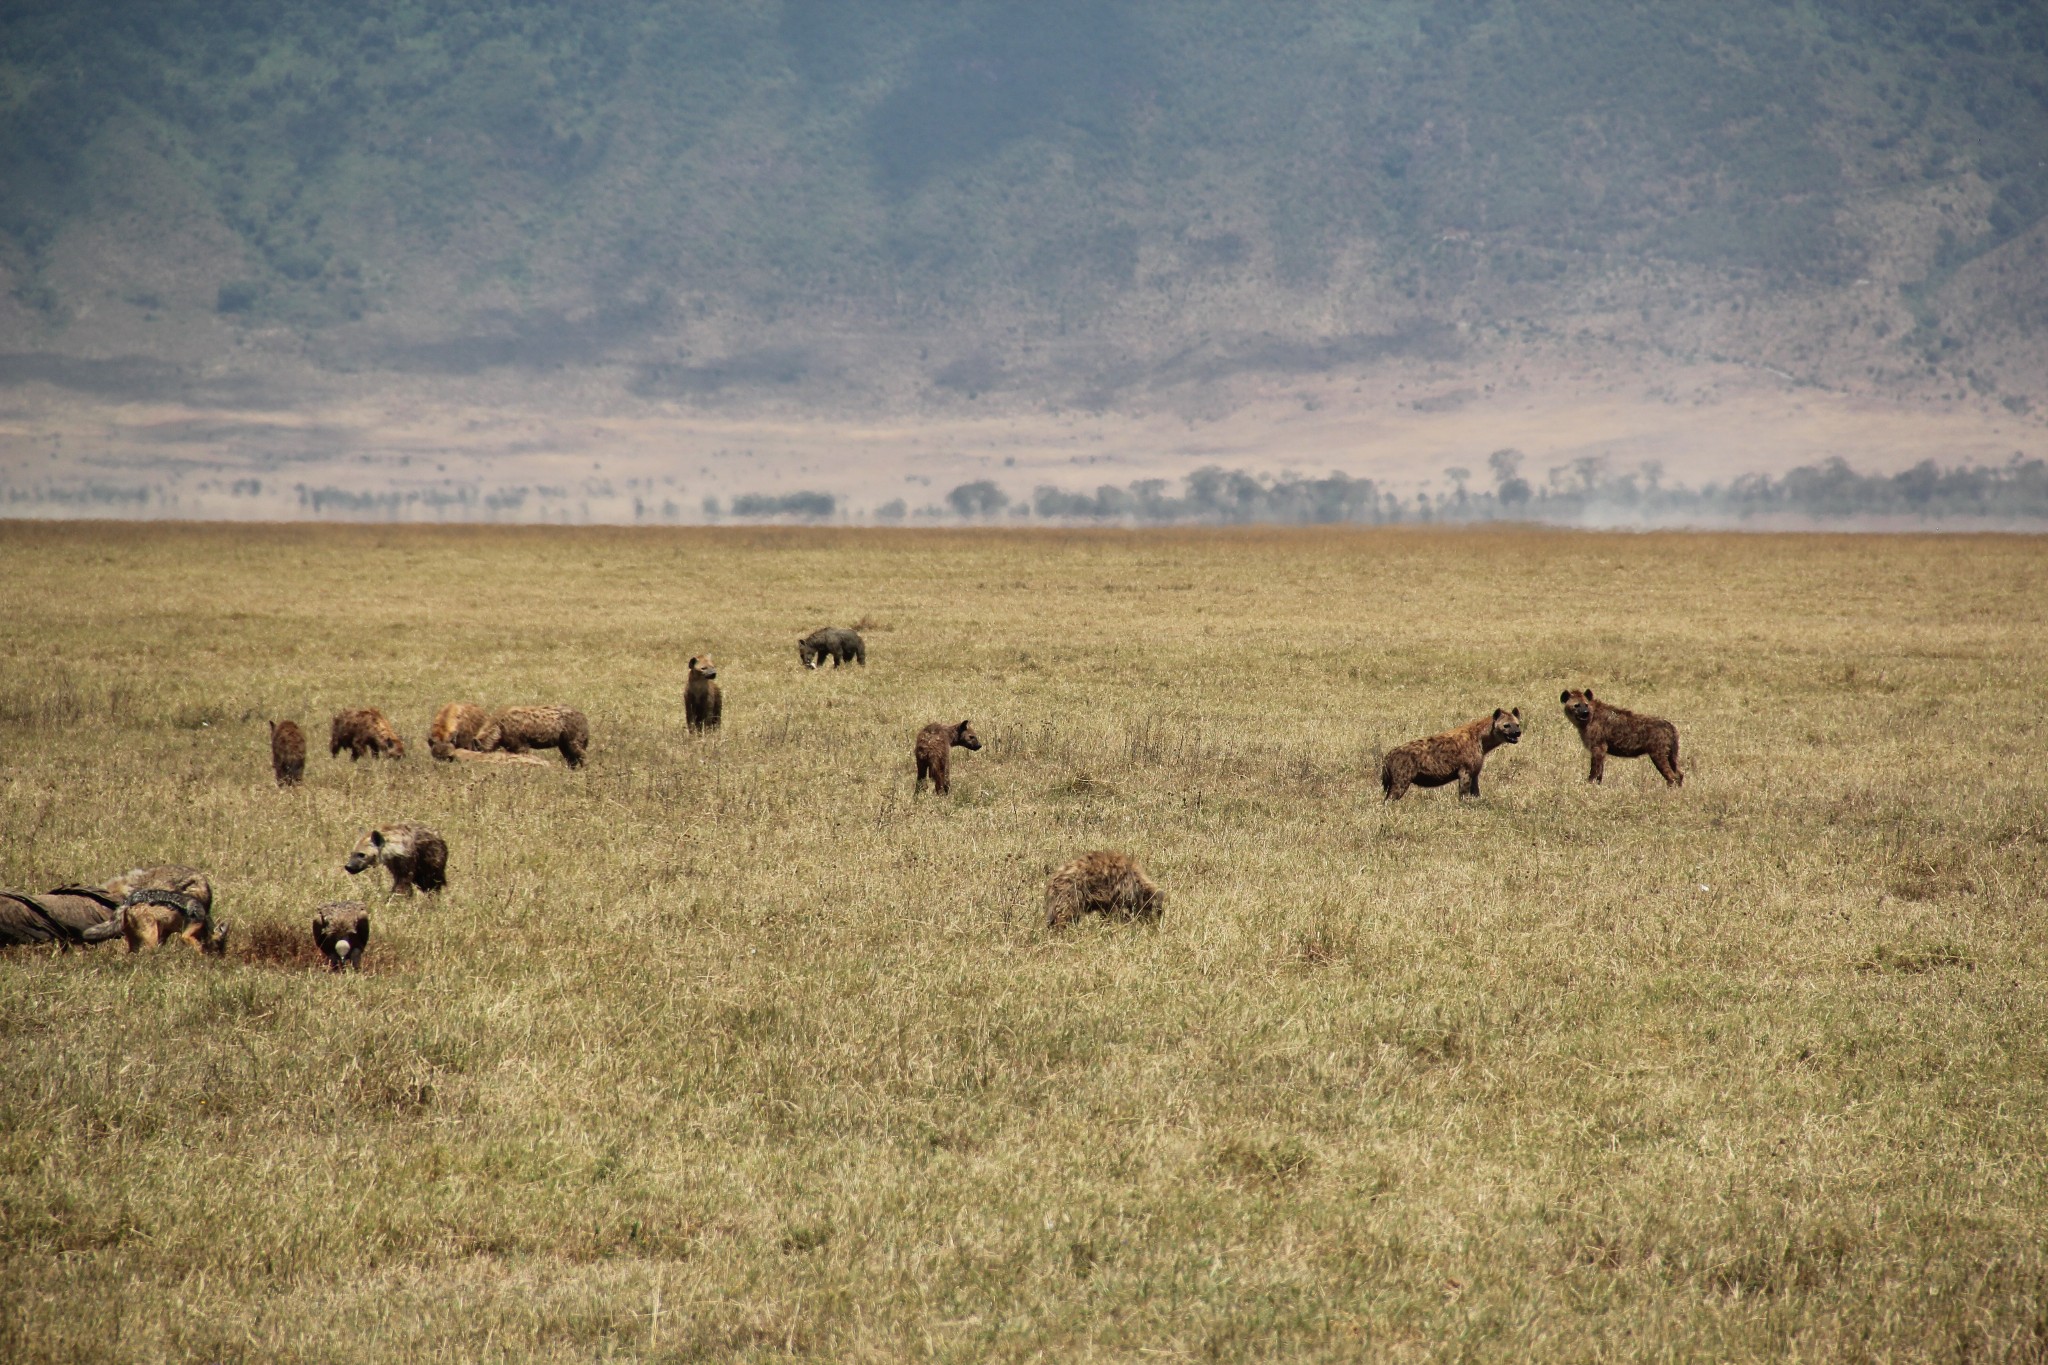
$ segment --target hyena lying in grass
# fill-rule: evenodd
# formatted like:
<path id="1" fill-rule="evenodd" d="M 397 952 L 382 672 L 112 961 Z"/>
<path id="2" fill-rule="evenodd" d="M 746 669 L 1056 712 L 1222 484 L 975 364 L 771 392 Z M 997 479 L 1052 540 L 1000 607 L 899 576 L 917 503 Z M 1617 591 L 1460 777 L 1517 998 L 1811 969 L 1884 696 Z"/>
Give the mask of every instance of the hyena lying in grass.
<path id="1" fill-rule="evenodd" d="M 1158 921 L 1165 906 L 1166 894 L 1147 876 L 1135 860 L 1124 854 L 1111 851 L 1095 851 L 1084 855 L 1057 869 L 1048 881 L 1046 900 L 1048 928 L 1061 928 L 1092 912 L 1116 919 Z"/>

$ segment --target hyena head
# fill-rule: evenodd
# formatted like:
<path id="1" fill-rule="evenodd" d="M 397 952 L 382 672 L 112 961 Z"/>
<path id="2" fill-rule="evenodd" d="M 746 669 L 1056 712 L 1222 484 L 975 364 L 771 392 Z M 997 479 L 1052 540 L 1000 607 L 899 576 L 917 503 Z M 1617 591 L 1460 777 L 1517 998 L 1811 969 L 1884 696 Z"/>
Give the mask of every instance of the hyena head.
<path id="1" fill-rule="evenodd" d="M 822 661 L 823 651 L 806 638 L 798 640 L 799 659 L 807 669 L 816 669 Z"/>
<path id="2" fill-rule="evenodd" d="M 382 828 L 364 834 L 345 861 L 344 869 L 352 876 L 378 864 L 386 855 L 388 849 L 392 853 L 402 857 L 407 850 L 401 846 L 401 841 L 390 839 Z"/>
<path id="3" fill-rule="evenodd" d="M 706 679 L 715 679 L 718 674 L 710 656 L 703 656 L 693 656 L 689 661 L 688 668 L 692 677 L 700 676 Z"/>
<path id="4" fill-rule="evenodd" d="M 1577 726 L 1583 727 L 1592 713 L 1593 694 L 1590 688 L 1582 690 L 1572 688 L 1561 693 L 1560 699 L 1567 717 Z"/>
<path id="5" fill-rule="evenodd" d="M 1513 744 L 1518 743 L 1522 733 L 1518 707 L 1510 711 L 1498 709 L 1493 713 L 1491 731 L 1493 738 L 1498 742 Z"/>
<path id="6" fill-rule="evenodd" d="M 202 951 L 206 954 L 214 956 L 225 956 L 228 947 L 229 931 L 228 927 L 224 922 L 213 921 L 202 945 Z"/>
<path id="7" fill-rule="evenodd" d="M 969 721 L 963 720 L 954 729 L 952 745 L 977 752 L 982 746 L 980 738 L 973 732 Z"/>

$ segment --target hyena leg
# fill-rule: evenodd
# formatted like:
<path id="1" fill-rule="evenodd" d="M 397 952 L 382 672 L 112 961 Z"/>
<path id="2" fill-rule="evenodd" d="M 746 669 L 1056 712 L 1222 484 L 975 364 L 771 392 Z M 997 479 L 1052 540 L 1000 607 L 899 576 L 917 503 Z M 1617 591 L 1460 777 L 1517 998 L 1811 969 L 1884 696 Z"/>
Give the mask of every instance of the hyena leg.
<path id="1" fill-rule="evenodd" d="M 943 761 L 933 764 L 932 774 L 934 794 L 939 795 L 945 795 L 949 793 L 950 789 L 948 765 Z"/>
<path id="2" fill-rule="evenodd" d="M 1681 786 L 1684 778 L 1675 763 L 1675 751 L 1654 750 L 1651 754 L 1652 761 L 1659 773 L 1670 786 Z"/>
<path id="3" fill-rule="evenodd" d="M 930 766 L 928 760 L 920 753 L 916 758 L 916 776 L 914 780 L 913 789 L 914 794 L 920 793 L 926 780 L 930 775 Z"/>
<path id="4" fill-rule="evenodd" d="M 1479 785 L 1480 769 L 1474 768 L 1460 772 L 1458 789 L 1460 797 L 1479 797 Z"/>
<path id="5" fill-rule="evenodd" d="M 1595 783 L 1602 783 L 1604 779 L 1604 763 L 1606 755 L 1606 747 L 1602 745 L 1596 745 L 1590 749 L 1590 765 L 1588 781 Z"/>
<path id="6" fill-rule="evenodd" d="M 409 897 L 413 895 L 415 889 L 410 874 L 392 869 L 392 894 L 400 896 Z"/>

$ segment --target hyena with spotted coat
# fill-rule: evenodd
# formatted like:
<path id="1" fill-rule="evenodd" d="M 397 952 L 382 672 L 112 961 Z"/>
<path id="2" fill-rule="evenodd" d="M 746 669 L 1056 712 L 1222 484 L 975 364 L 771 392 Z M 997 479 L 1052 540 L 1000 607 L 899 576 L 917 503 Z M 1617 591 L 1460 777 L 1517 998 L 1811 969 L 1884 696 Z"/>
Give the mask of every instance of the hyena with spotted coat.
<path id="1" fill-rule="evenodd" d="M 583 713 L 571 707 L 556 705 L 508 706 L 495 713 L 478 736 L 478 748 L 519 755 L 534 749 L 558 748 L 569 767 L 577 768 L 583 765 L 589 742 L 589 725 Z"/>
<path id="2" fill-rule="evenodd" d="M 950 748 L 958 747 L 977 752 L 982 746 L 979 738 L 973 731 L 968 720 L 964 720 L 954 726 L 938 721 L 924 726 L 917 734 L 914 745 L 916 773 L 913 790 L 920 791 L 925 780 L 930 779 L 935 794 L 944 795 L 950 792 L 949 769 Z"/>
<path id="3" fill-rule="evenodd" d="M 1631 758 L 1647 756 L 1669 786 L 1682 786 L 1684 777 L 1678 766 L 1678 736 L 1675 726 L 1667 720 L 1626 710 L 1596 699 L 1591 688 L 1564 690 L 1559 699 L 1590 755 L 1589 782 L 1602 783 L 1606 757 Z"/>
<path id="4" fill-rule="evenodd" d="M 1457 782 L 1459 796 L 1478 796 L 1481 771 L 1487 754 L 1502 744 L 1518 743 L 1522 733 L 1518 707 L 1512 710 L 1499 710 L 1452 730 L 1409 742 L 1389 751 L 1382 764 L 1381 778 L 1385 800 L 1400 800 L 1412 786 L 1433 788 Z"/>
<path id="5" fill-rule="evenodd" d="M 439 709 L 433 721 L 429 737 L 430 752 L 435 759 L 454 762 L 456 751 L 480 751 L 479 738 L 489 721 L 488 713 L 480 706 L 469 703 L 448 703 Z"/>
<path id="6" fill-rule="evenodd" d="M 406 755 L 404 742 L 394 726 L 382 712 L 374 708 L 351 708 L 338 712 L 333 718 L 330 731 L 330 756 L 336 756 L 345 749 L 350 752 L 353 762 L 366 754 L 402 758 Z"/>
<path id="7" fill-rule="evenodd" d="M 270 721 L 271 749 L 274 776 L 278 786 L 288 788 L 299 784 L 303 777 L 307 746 L 304 732 L 295 722 L 287 720 L 282 722 Z"/>
<path id="8" fill-rule="evenodd" d="M 392 894 L 410 897 L 416 889 L 436 893 L 446 886 L 447 847 L 440 835 L 415 822 L 400 822 L 381 826 L 364 834 L 345 861 L 344 868 L 352 876 L 381 863 L 392 876 Z"/>

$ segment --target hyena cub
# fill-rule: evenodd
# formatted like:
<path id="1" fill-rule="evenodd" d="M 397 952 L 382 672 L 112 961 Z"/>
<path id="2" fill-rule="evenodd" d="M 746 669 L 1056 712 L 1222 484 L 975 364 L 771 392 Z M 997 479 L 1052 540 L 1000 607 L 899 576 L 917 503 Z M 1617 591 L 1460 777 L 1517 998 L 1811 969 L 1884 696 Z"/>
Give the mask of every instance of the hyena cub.
<path id="1" fill-rule="evenodd" d="M 1095 850 L 1057 869 L 1048 881 L 1046 900 L 1048 928 L 1062 928 L 1088 913 L 1098 913 L 1116 919 L 1157 921 L 1163 913 L 1166 894 L 1147 876 L 1136 861 L 1123 853 Z"/>
<path id="2" fill-rule="evenodd" d="M 401 822 L 379 827 L 365 834 L 357 843 L 343 866 L 351 876 L 381 863 L 392 876 L 392 894 L 410 897 L 416 888 L 428 892 L 438 892 L 446 886 L 447 847 L 441 836 L 417 823 Z"/>
<path id="3" fill-rule="evenodd" d="M 1382 764 L 1381 778 L 1385 800 L 1399 800 L 1411 786 L 1432 788 L 1457 782 L 1459 795 L 1479 795 L 1479 781 L 1486 755 L 1502 744 L 1518 743 L 1522 733 L 1518 707 L 1511 711 L 1496 709 L 1493 713 L 1452 730 L 1406 743 L 1388 752 Z"/>
<path id="4" fill-rule="evenodd" d="M 972 730 L 969 721 L 964 720 L 955 725 L 937 722 L 923 726 L 915 738 L 914 753 L 916 771 L 913 792 L 920 791 L 927 778 L 931 780 L 934 793 L 942 796 L 950 792 L 949 769 L 950 748 L 958 747 L 977 752 L 982 747 L 980 739 Z"/>
<path id="5" fill-rule="evenodd" d="M 271 751 L 275 781 L 281 787 L 297 786 L 302 780 L 306 755 L 306 740 L 302 729 L 293 721 L 287 720 L 282 722 L 270 721 Z"/>
<path id="6" fill-rule="evenodd" d="M 1669 786 L 1682 786 L 1684 776 L 1678 767 L 1678 735 L 1674 724 L 1661 718 L 1639 714 L 1595 699 L 1592 689 L 1562 691 L 1560 701 L 1590 755 L 1589 782 L 1603 782 L 1605 757 L 1630 758 L 1647 756 Z"/>
<path id="7" fill-rule="evenodd" d="M 688 677 L 684 691 L 684 701 L 687 729 L 699 732 L 720 727 L 722 712 L 722 693 L 716 681 L 717 672 L 710 655 L 692 656 L 688 664 Z"/>
<path id="8" fill-rule="evenodd" d="M 386 716 L 375 708 L 351 708 L 336 713 L 332 720 L 330 734 L 330 756 L 337 756 L 345 748 L 351 753 L 352 762 L 367 754 L 378 756 L 388 754 L 397 758 L 404 758 L 405 748 L 402 738 Z"/>

